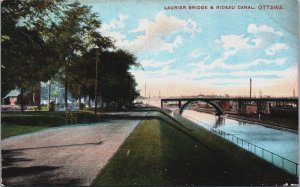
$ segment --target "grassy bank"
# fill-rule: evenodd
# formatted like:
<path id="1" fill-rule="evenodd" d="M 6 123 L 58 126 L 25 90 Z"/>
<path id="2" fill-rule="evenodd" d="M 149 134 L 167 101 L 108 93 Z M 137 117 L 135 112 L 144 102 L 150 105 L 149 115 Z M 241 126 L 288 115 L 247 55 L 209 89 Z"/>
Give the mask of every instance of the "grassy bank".
<path id="1" fill-rule="evenodd" d="M 1 139 L 7 138 L 13 136 L 29 133 L 52 127 L 56 127 L 65 125 L 65 112 L 50 112 L 42 111 L 40 112 L 3 112 L 1 115 Z M 93 118 L 92 112 L 73 112 L 76 114 L 79 123 L 90 122 Z"/>
<path id="2" fill-rule="evenodd" d="M 213 135 L 207 131 L 194 125 L 190 122 L 183 119 L 179 119 L 184 125 L 177 124 L 171 119 L 157 113 L 155 118 L 142 121 L 124 143 L 116 154 L 98 176 L 93 183 L 95 185 L 277 185 L 281 185 L 287 182 L 292 183 L 297 183 L 297 178 L 284 172 L 264 161 L 217 136 Z"/>
<path id="3" fill-rule="evenodd" d="M 1 139 L 7 138 L 13 136 L 29 133 L 41 130 L 48 128 L 61 126 L 65 125 L 65 112 L 63 111 L 58 112 L 58 111 L 54 112 L 42 111 L 26 111 L 22 113 L 20 112 L 1 112 Z M 105 108 L 103 109 L 97 109 L 97 119 L 95 119 L 94 114 L 94 109 L 91 109 L 83 111 L 79 111 L 73 112 L 77 117 L 79 123 L 87 123 L 96 121 L 100 121 L 105 118 L 110 118 L 109 112 L 114 112 L 127 111 L 125 110 L 119 110 L 115 108 Z M 70 124 L 69 120 L 67 124 Z"/>

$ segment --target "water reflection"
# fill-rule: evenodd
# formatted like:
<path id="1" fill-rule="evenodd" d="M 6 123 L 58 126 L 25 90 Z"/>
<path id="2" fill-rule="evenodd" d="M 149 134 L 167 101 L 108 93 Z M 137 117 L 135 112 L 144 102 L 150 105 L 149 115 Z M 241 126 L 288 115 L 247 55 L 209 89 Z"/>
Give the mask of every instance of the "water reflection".
<path id="1" fill-rule="evenodd" d="M 217 116 L 215 123 L 215 124 L 212 126 L 216 128 L 221 126 L 224 125 L 225 125 L 225 117 L 223 116 Z"/>
<path id="2" fill-rule="evenodd" d="M 244 121 L 238 121 L 238 125 L 242 125 L 241 126 L 248 124 Z"/>
<path id="3" fill-rule="evenodd" d="M 267 150 L 271 151 L 288 159 L 295 162 L 298 162 L 298 134 L 292 132 L 270 128 L 253 123 L 242 121 L 237 120 L 229 119 L 223 116 L 220 117 L 205 113 L 198 112 L 191 110 L 185 110 L 182 115 L 187 118 L 197 123 L 197 120 L 203 122 L 223 131 L 234 135 L 240 138 L 263 148 Z M 198 122 L 199 126 L 201 124 Z"/>

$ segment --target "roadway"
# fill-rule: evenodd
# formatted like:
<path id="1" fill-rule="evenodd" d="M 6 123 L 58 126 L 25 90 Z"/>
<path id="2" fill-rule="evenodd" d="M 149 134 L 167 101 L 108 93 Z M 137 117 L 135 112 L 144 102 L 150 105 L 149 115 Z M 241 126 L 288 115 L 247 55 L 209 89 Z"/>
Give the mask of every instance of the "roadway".
<path id="1" fill-rule="evenodd" d="M 86 186 L 91 184 L 101 170 L 140 121 L 140 120 L 119 119 L 115 120 L 111 119 L 107 119 L 99 123 L 53 128 L 34 133 L 9 138 L 1 141 L 2 149 L 2 183 L 9 186 L 20 185 L 73 185 Z M 135 115 L 145 116 L 148 112 L 136 112 Z M 129 114 L 133 115 L 133 111 Z"/>

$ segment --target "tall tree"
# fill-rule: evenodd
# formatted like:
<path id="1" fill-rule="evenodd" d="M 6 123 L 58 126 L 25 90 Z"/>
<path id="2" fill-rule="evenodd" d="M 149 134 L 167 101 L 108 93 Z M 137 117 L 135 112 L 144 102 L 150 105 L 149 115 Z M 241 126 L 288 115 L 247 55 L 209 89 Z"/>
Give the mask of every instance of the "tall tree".
<path id="1" fill-rule="evenodd" d="M 77 3 L 69 4 L 64 12 L 64 15 L 61 22 L 53 27 L 53 37 L 51 37 L 51 41 L 54 45 L 54 47 L 59 55 L 58 61 L 60 62 L 60 67 L 58 77 L 65 87 L 65 106 L 67 109 L 67 100 L 68 90 L 75 85 L 78 89 L 80 91 L 83 85 L 82 81 L 83 77 L 79 75 L 81 74 L 80 66 L 82 57 L 90 48 L 96 45 L 100 48 L 102 48 L 103 41 L 106 41 L 97 31 L 101 24 L 98 20 L 96 14 L 92 12 L 90 7 Z"/>
<path id="2" fill-rule="evenodd" d="M 2 31 L 1 42 L 2 62 L 1 69 L 2 75 L 1 88 L 2 86 L 1 94 L 6 94 L 10 89 L 19 88 L 21 91 L 21 109 L 23 112 L 23 100 L 22 100 L 24 91 L 33 87 L 40 81 L 47 80 L 54 72 L 54 68 L 49 68 L 53 61 L 51 49 L 47 45 L 40 31 L 35 26 L 49 18 L 47 13 L 53 11 L 61 1 L 42 2 L 33 0 L 29 1 L 5 0 L 2 3 L 1 11 L 2 21 L 1 19 Z"/>
<path id="3" fill-rule="evenodd" d="M 128 72 L 131 67 L 134 66 L 140 67 L 140 64 L 136 62 L 136 57 L 132 54 L 123 50 L 119 49 L 115 51 L 108 51 L 102 54 L 100 59 L 101 63 L 101 67 L 102 81 L 101 80 L 102 88 L 102 97 L 108 105 L 111 103 L 113 103 L 119 107 L 123 105 L 128 105 L 138 96 L 138 92 L 136 90 L 136 83 L 134 77 Z"/>
<path id="4" fill-rule="evenodd" d="M 30 0 L 26 1 L 10 0 L 4 0 L 2 3 L 1 16 L 2 14 L 2 34 L 1 39 L 2 49 L 2 94 L 10 89 L 17 87 L 21 89 L 21 93 L 33 86 L 40 81 L 46 81 L 54 77 L 59 79 L 65 88 L 65 107 L 67 107 L 67 100 L 68 90 L 70 90 L 72 96 L 78 98 L 84 97 L 95 98 L 95 74 L 97 70 L 98 78 L 97 91 L 102 98 L 108 103 L 115 103 L 119 106 L 130 103 L 137 95 L 135 79 L 128 71 L 131 66 L 139 66 L 134 55 L 122 50 L 115 50 L 114 44 L 110 38 L 104 37 L 98 32 L 101 22 L 97 20 L 97 15 L 91 11 L 90 7 L 82 5 L 77 2 L 70 4 L 63 4 L 64 0 L 42 1 Z M 99 68 L 95 69 L 96 62 L 99 62 Z"/>

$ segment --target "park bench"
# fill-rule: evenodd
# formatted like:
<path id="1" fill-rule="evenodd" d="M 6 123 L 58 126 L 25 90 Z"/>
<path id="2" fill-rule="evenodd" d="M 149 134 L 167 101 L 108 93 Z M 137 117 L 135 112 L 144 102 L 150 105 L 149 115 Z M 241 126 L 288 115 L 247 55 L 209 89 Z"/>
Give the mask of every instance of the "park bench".
<path id="1" fill-rule="evenodd" d="M 65 111 L 65 123 L 66 125 L 69 120 L 71 124 L 76 124 L 77 122 L 77 116 L 75 115 L 76 114 L 70 111 L 72 110 L 68 109 Z"/>
<path id="2" fill-rule="evenodd" d="M 26 111 L 37 111 L 38 110 L 38 106 L 26 106 Z"/>

